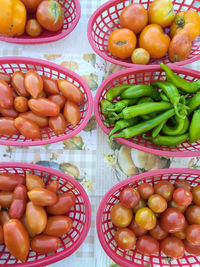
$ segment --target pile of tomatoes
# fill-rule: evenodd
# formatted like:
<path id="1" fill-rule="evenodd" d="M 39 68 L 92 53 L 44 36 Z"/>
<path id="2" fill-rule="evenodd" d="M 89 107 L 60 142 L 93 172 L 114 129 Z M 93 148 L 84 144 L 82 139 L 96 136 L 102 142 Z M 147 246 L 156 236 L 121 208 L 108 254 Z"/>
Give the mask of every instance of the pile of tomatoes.
<path id="1" fill-rule="evenodd" d="M 148 183 L 143 183 L 138 186 L 137 190 L 130 186 L 126 186 L 120 193 L 120 202 L 113 206 L 110 213 L 112 223 L 118 227 L 114 237 L 118 247 L 124 250 L 132 250 L 136 245 L 136 249 L 141 253 L 148 256 L 155 255 L 159 252 L 159 248 L 167 256 L 173 258 L 181 258 L 186 250 L 190 254 L 197 256 L 200 256 L 200 185 L 193 187 L 185 180 L 176 180 L 174 185 L 166 180 L 162 180 L 153 186 Z"/>
<path id="2" fill-rule="evenodd" d="M 16 71 L 12 76 L 5 73 L 0 73 L 0 93 L 1 97 L 0 102 L 0 113 L 3 117 L 0 117 L 0 135 L 14 135 L 19 133 L 28 139 L 39 139 L 41 136 L 41 127 L 49 126 L 53 130 L 55 134 L 60 134 L 64 133 L 68 124 L 75 126 L 79 123 L 81 116 L 79 105 L 84 99 L 84 96 L 81 90 L 70 82 L 66 80 L 59 80 L 52 79 L 46 76 L 40 76 L 35 70 L 30 70 L 24 74 L 20 71 Z"/>
<path id="3" fill-rule="evenodd" d="M 19 36 L 25 33 L 32 37 L 36 37 L 40 35 L 43 29 L 48 31 L 55 32 L 61 29 L 63 24 L 64 18 L 63 10 L 60 4 L 55 0 L 21 0 L 2 0 L 0 7 L 0 35 L 11 37 Z"/>
<path id="4" fill-rule="evenodd" d="M 189 56 L 192 46 L 192 42 L 200 33 L 200 17 L 195 10 L 182 11 L 175 14 L 171 0 L 154 0 L 149 7 L 147 11 L 142 4 L 135 3 L 131 4 L 123 9 L 120 15 L 119 20 L 121 28 L 113 31 L 110 35 L 108 41 L 108 49 L 112 56 L 122 59 L 127 59 L 131 57 L 133 64 L 148 64 L 150 58 L 162 58 L 168 54 L 170 61 L 175 62 L 184 60 Z"/>
<path id="5" fill-rule="evenodd" d="M 10 253 L 17 259 L 25 263 L 30 247 L 35 253 L 44 254 L 56 251 L 62 244 L 60 237 L 70 232 L 74 222 L 65 214 L 75 205 L 76 199 L 74 193 L 68 193 L 58 194 L 59 186 L 58 181 L 54 180 L 45 186 L 43 180 L 38 176 L 34 174 L 26 174 L 26 177 L 15 174 L 7 173 L 1 173 L 0 176 L 0 228 L 0 244 L 5 243 Z"/>

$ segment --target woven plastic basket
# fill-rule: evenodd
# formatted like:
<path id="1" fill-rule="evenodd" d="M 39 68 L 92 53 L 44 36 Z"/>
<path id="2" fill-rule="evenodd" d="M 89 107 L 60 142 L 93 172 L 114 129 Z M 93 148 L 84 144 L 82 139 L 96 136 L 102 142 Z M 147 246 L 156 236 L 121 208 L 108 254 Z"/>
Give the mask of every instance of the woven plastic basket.
<path id="1" fill-rule="evenodd" d="M 97 9 L 93 14 L 90 19 L 88 25 L 88 37 L 90 44 L 93 49 L 99 56 L 108 61 L 114 64 L 120 65 L 126 67 L 133 67 L 138 65 L 131 63 L 130 59 L 126 60 L 122 60 L 118 59 L 110 54 L 107 47 L 108 41 L 109 36 L 114 29 L 120 28 L 119 17 L 123 9 L 131 3 L 139 3 L 143 5 L 147 10 L 152 0 L 112 0 L 108 1 Z M 195 0 L 184 1 L 176 0 L 172 0 L 174 7 L 175 12 L 178 12 L 184 10 L 192 9 L 200 13 L 200 5 L 199 1 Z M 188 59 L 172 64 L 180 65 L 184 65 L 195 61 L 200 58 L 200 38 L 193 41 L 192 48 Z M 167 55 L 160 59 L 151 59 L 149 65 L 155 64 L 159 64 L 159 62 L 168 63 L 170 62 Z"/>
<path id="2" fill-rule="evenodd" d="M 78 249 L 85 239 L 89 230 L 90 226 L 91 218 L 91 208 L 89 200 L 87 195 L 85 191 L 81 185 L 73 178 L 67 175 L 56 170 L 41 166 L 32 164 L 20 163 L 0 163 L 0 173 L 6 173 L 6 172 L 18 174 L 24 177 L 28 173 L 32 173 L 40 176 L 47 185 L 51 181 L 55 180 L 59 182 L 59 190 L 61 193 L 68 192 L 73 192 L 77 198 L 75 206 L 65 215 L 69 216 L 73 221 L 73 227 L 71 231 L 67 234 L 61 237 L 62 242 L 62 246 L 54 253 L 45 254 L 41 255 L 37 254 L 31 250 L 28 255 L 26 263 L 22 263 L 13 257 L 8 251 L 8 250 L 4 244 L 0 246 L 0 266 L 32 266 L 46 266 L 69 256 L 73 253 Z"/>
<path id="3" fill-rule="evenodd" d="M 22 36 L 16 37 L 6 37 L 0 36 L 0 41 L 3 41 L 11 43 L 26 44 L 38 44 L 52 42 L 57 41 L 65 37 L 72 32 L 78 23 L 81 15 L 81 9 L 80 5 L 79 0 L 56 0 L 59 2 L 63 9 L 64 13 L 64 22 L 62 27 L 59 31 L 55 32 L 51 32 L 44 29 L 40 36 L 36 37 L 32 37 L 27 35 L 28 34 L 23 34 Z M 32 18 L 33 15 L 29 15 L 28 18 Z"/>
<path id="4" fill-rule="evenodd" d="M 166 79 L 165 74 L 158 66 L 144 66 L 142 67 L 125 69 L 117 72 L 111 75 L 103 81 L 96 94 L 94 102 L 94 113 L 97 121 L 102 130 L 108 135 L 112 127 L 106 127 L 103 122 L 104 122 L 105 118 L 101 111 L 100 105 L 100 101 L 106 97 L 106 93 L 110 88 L 119 84 L 127 83 L 138 84 L 144 83 L 148 84 L 160 79 L 164 80 Z M 140 136 L 138 136 L 130 139 L 116 138 L 117 141 L 123 144 L 133 148 L 147 152 L 164 156 L 189 157 L 196 156 L 200 155 L 200 142 L 192 143 L 185 142 L 178 146 L 171 147 L 163 146 L 157 146 L 150 141 L 145 139 Z M 200 72 L 193 70 L 181 67 L 175 66 L 171 66 L 172 70 L 176 73 L 180 75 L 185 79 L 189 81 L 200 79 Z"/>
<path id="5" fill-rule="evenodd" d="M 152 185 L 156 184 L 159 180 L 167 180 L 173 183 L 178 179 L 182 179 L 187 180 L 191 185 L 195 186 L 200 184 L 200 170 L 184 169 L 161 169 L 163 170 L 152 171 L 135 176 L 127 179 L 119 183 L 111 188 L 106 194 L 102 200 L 99 207 L 96 221 L 98 237 L 103 248 L 109 257 L 110 257 L 117 263 L 124 267 L 139 267 L 143 266 L 156 267 L 181 267 L 195 267 L 199 266 L 200 257 L 196 257 L 189 254 L 185 252 L 184 256 L 180 259 L 175 259 L 171 261 L 160 251 L 157 255 L 149 257 L 142 254 L 135 249 L 129 251 L 125 251 L 117 247 L 114 237 L 117 228 L 112 224 L 110 216 L 110 212 L 112 208 L 115 204 L 119 202 L 119 196 L 120 192 L 125 186 L 130 185 L 136 188 L 140 184 L 144 182 L 150 183 Z"/>
<path id="6" fill-rule="evenodd" d="M 80 105 L 81 115 L 81 119 L 79 123 L 75 127 L 68 125 L 67 126 L 66 130 L 62 135 L 58 135 L 53 132 L 50 127 L 46 127 L 42 128 L 41 133 L 41 140 L 29 140 L 20 134 L 11 136 L 0 135 L 0 145 L 21 146 L 33 146 L 40 145 L 49 144 L 61 141 L 72 137 L 78 134 L 86 125 L 91 117 L 93 101 L 91 92 L 87 84 L 80 76 L 69 70 L 56 64 L 55 64 L 42 60 L 30 58 L 12 57 L 7 57 L 3 58 L 0 58 L 0 72 L 9 73 L 11 74 L 19 70 L 25 73 L 30 69 L 35 70 L 41 75 L 45 75 L 55 79 L 66 79 L 74 84 L 81 89 L 84 94 L 84 102 Z"/>

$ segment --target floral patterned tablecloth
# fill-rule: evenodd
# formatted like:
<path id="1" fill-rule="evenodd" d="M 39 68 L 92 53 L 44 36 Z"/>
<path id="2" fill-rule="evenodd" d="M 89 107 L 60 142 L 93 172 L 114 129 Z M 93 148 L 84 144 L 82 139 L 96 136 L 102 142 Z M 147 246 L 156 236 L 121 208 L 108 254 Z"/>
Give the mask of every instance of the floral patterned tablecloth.
<path id="1" fill-rule="evenodd" d="M 44 165 L 61 171 L 72 176 L 81 183 L 87 192 L 91 201 L 92 215 L 91 228 L 87 237 L 83 244 L 74 254 L 67 258 L 52 265 L 53 266 L 69 266 L 78 267 L 82 266 L 93 267 L 111 267 L 117 266 L 105 253 L 101 247 L 95 229 L 96 214 L 100 201 L 105 194 L 113 185 L 130 176 L 143 172 L 156 169 L 180 167 L 200 168 L 200 158 L 165 158 L 135 150 L 127 147 L 116 142 L 111 146 L 106 135 L 101 130 L 98 126 L 93 115 L 88 124 L 82 132 L 73 138 L 55 144 L 36 147 L 10 147 L 0 146 L 0 161 L 4 162 L 7 161 L 24 162 Z M 88 84 L 94 97 L 98 87 L 105 78 L 112 73 L 121 69 L 121 67 L 108 63 L 95 54 L 89 44 L 87 37 L 87 25 L 89 18 L 96 8 L 105 2 L 105 0 L 80 0 L 81 8 L 81 17 L 78 25 L 70 35 L 60 41 L 48 44 L 34 45 L 19 45 L 0 42 L 0 56 L 29 56 L 47 60 L 61 65 L 72 70 L 83 77 Z M 194 69 L 200 69 L 200 61 L 187 66 Z"/>

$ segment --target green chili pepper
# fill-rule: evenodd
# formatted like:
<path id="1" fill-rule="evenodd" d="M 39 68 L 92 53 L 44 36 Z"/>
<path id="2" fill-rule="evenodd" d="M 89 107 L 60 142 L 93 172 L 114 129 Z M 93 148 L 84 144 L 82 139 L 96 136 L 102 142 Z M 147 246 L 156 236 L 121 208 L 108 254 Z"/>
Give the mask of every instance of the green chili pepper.
<path id="1" fill-rule="evenodd" d="M 122 112 L 117 115 L 117 118 L 120 119 L 128 119 L 139 116 L 149 114 L 153 112 L 155 112 L 165 110 L 172 108 L 173 105 L 171 103 L 167 102 L 147 102 L 149 103 L 144 103 L 128 107 L 122 110 Z"/>
<path id="2" fill-rule="evenodd" d="M 108 127 L 115 124 L 116 120 L 115 117 L 113 120 L 113 117 L 109 117 L 105 119 L 104 124 L 107 128 Z"/>
<path id="3" fill-rule="evenodd" d="M 170 126 L 166 124 L 163 128 L 162 131 L 164 134 L 168 135 L 172 136 L 170 135 L 176 136 L 174 135 L 179 135 L 183 130 L 185 122 L 186 117 L 185 119 L 183 119 L 181 118 L 176 115 L 175 114 L 175 118 L 176 124 L 174 126 Z"/>
<path id="4" fill-rule="evenodd" d="M 109 101 L 112 101 L 115 97 L 120 96 L 122 92 L 128 88 L 133 86 L 134 85 L 126 84 L 119 84 L 121 85 L 116 85 L 118 86 L 113 87 L 107 91 L 106 95 L 106 99 Z"/>
<path id="5" fill-rule="evenodd" d="M 125 108 L 128 106 L 135 104 L 137 101 L 137 99 L 123 99 L 125 100 L 121 100 L 117 102 L 115 102 L 113 103 L 113 107 L 109 108 L 108 106 L 107 110 L 110 112 L 111 111 L 116 112 L 120 112 Z"/>
<path id="6" fill-rule="evenodd" d="M 121 99 L 127 99 L 138 98 L 144 96 L 150 96 L 154 99 L 160 99 L 158 91 L 151 86 L 147 84 L 137 84 L 139 85 L 135 85 L 125 90 L 120 96 Z"/>
<path id="7" fill-rule="evenodd" d="M 179 134 L 181 135 L 187 132 L 190 124 L 189 119 L 186 117 L 184 121 L 184 126 L 182 130 L 182 132 L 181 130 Z"/>
<path id="8" fill-rule="evenodd" d="M 200 88 L 200 79 L 195 81 L 190 81 L 192 82 L 187 81 L 173 72 L 170 67 L 162 63 L 160 63 L 160 66 L 165 72 L 167 80 L 172 83 L 178 88 L 187 93 L 193 93 L 197 92 Z"/>
<path id="9" fill-rule="evenodd" d="M 138 100 L 137 104 L 147 103 L 150 102 L 154 102 L 154 100 L 150 97 L 142 97 Z"/>
<path id="10" fill-rule="evenodd" d="M 110 131 L 109 136 L 113 135 L 116 132 L 123 129 L 134 125 L 138 122 L 138 118 L 136 117 L 134 118 L 133 118 L 126 120 L 120 120 L 116 122 L 114 128 Z"/>
<path id="11" fill-rule="evenodd" d="M 189 139 L 190 143 L 197 142 L 200 138 L 200 109 L 196 110 L 195 110 L 193 114 L 189 129 Z"/>
<path id="12" fill-rule="evenodd" d="M 120 137 L 125 138 L 129 138 L 140 135 L 150 130 L 151 130 L 161 123 L 164 121 L 162 120 L 167 120 L 175 114 L 175 113 L 174 109 L 169 109 L 171 110 L 166 111 L 158 116 L 152 119 L 142 122 L 131 127 L 129 127 L 123 130 L 119 133 L 111 136 L 110 139 L 112 142 L 113 138 Z"/>
<path id="13" fill-rule="evenodd" d="M 109 108 L 113 107 L 113 103 L 112 103 L 109 101 L 105 99 L 104 99 L 100 102 L 100 106 L 101 108 L 102 114 L 107 115 L 109 114 L 108 108 Z"/>
<path id="14" fill-rule="evenodd" d="M 156 137 L 152 139 L 152 142 L 157 145 L 168 146 L 177 146 L 184 142 L 188 139 L 188 133 L 186 133 L 186 134 L 174 136 L 163 136 L 159 135 Z"/>
<path id="15" fill-rule="evenodd" d="M 158 136 L 163 127 L 167 121 L 165 120 L 161 122 L 160 125 L 156 126 L 152 131 L 152 138 L 154 138 Z"/>
<path id="16" fill-rule="evenodd" d="M 189 99 L 188 104 L 189 109 L 190 107 L 189 114 L 190 114 L 197 108 L 200 106 L 200 92 L 197 92 L 194 96 Z"/>
<path id="17" fill-rule="evenodd" d="M 166 93 L 160 92 L 160 96 L 163 101 L 169 102 L 169 98 L 164 94 Z"/>

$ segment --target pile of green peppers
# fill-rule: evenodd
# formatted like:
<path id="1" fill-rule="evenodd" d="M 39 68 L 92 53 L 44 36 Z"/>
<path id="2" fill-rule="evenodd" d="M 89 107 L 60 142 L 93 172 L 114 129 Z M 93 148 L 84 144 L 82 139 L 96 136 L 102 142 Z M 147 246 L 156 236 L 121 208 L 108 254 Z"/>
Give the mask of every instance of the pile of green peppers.
<path id="1" fill-rule="evenodd" d="M 109 126 L 114 126 L 110 132 L 109 137 L 111 141 L 115 138 L 118 137 L 129 139 L 141 135 L 145 138 L 151 140 L 155 145 L 170 146 L 177 146 L 186 141 L 187 139 L 190 143 L 197 142 L 200 138 L 200 92 L 196 92 L 200 90 L 200 80 L 192 81 L 188 81 L 173 72 L 170 67 L 162 63 L 160 63 L 161 68 L 165 73 L 167 81 L 154 81 L 151 85 L 147 84 L 139 84 L 135 85 L 131 84 L 121 84 L 111 88 L 107 91 L 106 96 L 100 103 L 102 113 L 105 117 L 104 125 Z"/>

